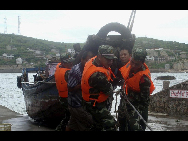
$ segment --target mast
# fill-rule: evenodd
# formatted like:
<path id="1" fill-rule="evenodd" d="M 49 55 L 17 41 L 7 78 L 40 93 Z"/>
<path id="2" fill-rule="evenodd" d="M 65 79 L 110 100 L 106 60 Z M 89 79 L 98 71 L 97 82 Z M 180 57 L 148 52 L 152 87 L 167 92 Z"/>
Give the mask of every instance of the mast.
<path id="1" fill-rule="evenodd" d="M 129 20 L 127 28 L 130 30 L 131 33 L 133 27 L 135 15 L 136 14 L 136 10 L 132 10 Z M 130 23 L 131 23 L 131 24 L 130 25 Z"/>

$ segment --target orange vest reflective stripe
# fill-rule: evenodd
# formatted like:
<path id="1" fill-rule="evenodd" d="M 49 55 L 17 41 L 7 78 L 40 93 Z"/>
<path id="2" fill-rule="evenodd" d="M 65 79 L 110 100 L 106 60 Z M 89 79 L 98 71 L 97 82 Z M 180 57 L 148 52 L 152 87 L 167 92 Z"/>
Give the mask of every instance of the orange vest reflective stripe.
<path id="1" fill-rule="evenodd" d="M 67 70 L 71 70 L 67 68 L 59 68 L 59 65 L 62 63 L 58 63 L 56 67 L 55 76 L 56 86 L 58 90 L 59 96 L 65 98 L 69 97 L 68 96 L 68 91 L 67 82 L 65 80 L 65 74 Z"/>
<path id="2" fill-rule="evenodd" d="M 89 93 L 89 89 L 92 88 L 89 84 L 89 82 L 88 81 L 91 75 L 96 72 L 101 72 L 105 74 L 109 82 L 111 79 L 111 74 L 110 70 L 107 69 L 102 67 L 97 67 L 92 63 L 96 57 L 96 56 L 92 58 L 87 62 L 86 62 L 82 76 L 81 83 L 82 92 L 82 96 L 85 101 L 95 100 L 93 107 L 97 101 L 99 103 L 106 101 L 108 97 L 108 95 L 107 95 L 102 92 L 101 92 L 97 94 L 91 94 Z M 90 95 L 99 95 L 98 99 L 90 98 Z"/>
<path id="3" fill-rule="evenodd" d="M 129 78 L 128 78 L 131 66 L 130 68 L 130 60 L 127 64 L 119 69 L 125 81 L 126 87 L 126 95 L 127 93 L 127 88 L 130 88 L 135 91 L 140 92 L 140 88 L 139 83 L 142 76 L 145 75 L 149 78 L 151 83 L 150 90 L 150 95 L 155 89 L 155 87 L 151 79 L 150 71 L 147 65 L 144 62 L 144 65 L 146 69 L 144 71 L 140 71 L 135 74 L 134 75 L 133 77 Z"/>

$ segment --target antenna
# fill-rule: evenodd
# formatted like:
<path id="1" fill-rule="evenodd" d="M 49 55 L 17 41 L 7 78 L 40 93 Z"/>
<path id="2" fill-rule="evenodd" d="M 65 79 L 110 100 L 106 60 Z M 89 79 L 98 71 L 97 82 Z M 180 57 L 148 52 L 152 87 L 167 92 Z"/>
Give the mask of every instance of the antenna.
<path id="1" fill-rule="evenodd" d="M 20 20 L 20 16 L 18 16 L 18 34 L 20 34 L 20 24 L 21 24 Z"/>
<path id="2" fill-rule="evenodd" d="M 5 15 L 4 22 L 5 26 L 4 33 L 5 34 L 7 34 L 7 19 Z"/>

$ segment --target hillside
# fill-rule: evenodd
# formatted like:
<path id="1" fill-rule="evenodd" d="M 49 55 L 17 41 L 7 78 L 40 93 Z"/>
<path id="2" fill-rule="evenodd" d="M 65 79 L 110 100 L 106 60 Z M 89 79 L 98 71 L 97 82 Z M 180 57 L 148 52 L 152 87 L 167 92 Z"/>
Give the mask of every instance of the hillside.
<path id="1" fill-rule="evenodd" d="M 8 34 L 0 34 L 0 56 L 1 56 L 5 53 L 8 55 L 12 55 L 15 57 L 11 59 L 4 59 L 1 57 L 0 61 L 0 65 L 12 65 L 16 64 L 15 58 L 16 59 L 19 57 L 21 57 L 24 61 L 28 63 L 32 63 L 36 66 L 44 65 L 45 59 L 43 59 L 39 58 L 43 56 L 46 57 L 47 55 L 54 56 L 55 56 L 57 52 L 61 54 L 61 53 L 66 52 L 68 48 L 73 48 L 73 43 L 56 42 L 45 40 L 37 39 L 20 35 Z"/>
<path id="2" fill-rule="evenodd" d="M 58 53 L 62 54 L 63 52 L 67 52 L 68 48 L 72 49 L 74 43 L 55 42 L 51 41 L 33 38 L 20 35 L 8 34 L 0 34 L 0 65 L 1 67 L 7 65 L 16 65 L 16 59 L 20 56 L 23 60 L 23 62 L 22 66 L 24 67 L 28 67 L 31 63 L 33 67 L 44 66 L 44 64 L 49 56 L 54 56 Z M 166 60 L 162 62 L 151 61 L 147 61 L 148 66 L 152 69 L 159 69 L 159 68 L 163 69 L 165 68 L 165 64 L 170 64 L 170 68 L 173 68 L 173 64 L 181 61 L 182 60 L 186 61 L 184 60 L 188 57 L 181 58 L 181 52 L 184 52 L 185 55 L 188 50 L 188 44 L 180 43 L 176 42 L 159 40 L 151 38 L 143 37 L 137 37 L 136 40 L 134 48 L 141 47 L 147 49 L 157 49 L 161 48 L 165 49 L 163 51 L 159 51 L 151 52 L 148 54 L 151 56 L 168 58 L 171 57 L 175 56 L 177 57 L 173 60 Z M 2 56 L 6 54 L 10 58 L 13 56 L 12 59 L 6 59 L 6 58 Z M 80 43 L 81 47 L 83 47 L 85 43 Z"/>
<path id="3" fill-rule="evenodd" d="M 136 38 L 135 46 L 133 47 L 141 47 L 147 49 L 148 56 L 152 57 L 150 59 L 152 60 L 147 60 L 146 62 L 150 69 L 165 69 L 165 64 L 167 70 L 180 71 L 187 71 L 188 69 L 188 60 L 187 62 L 188 54 L 188 44 L 183 43 L 179 43 L 175 41 L 167 41 L 159 40 L 151 38 L 143 37 L 140 37 Z M 153 56 L 153 60 L 151 59 Z"/>
<path id="4" fill-rule="evenodd" d="M 135 47 L 141 46 L 142 47 L 146 49 L 164 48 L 165 49 L 181 50 L 185 52 L 188 52 L 188 44 L 176 42 L 177 41 L 165 41 L 151 38 L 143 37 L 138 37 L 137 39 L 136 37 Z"/>

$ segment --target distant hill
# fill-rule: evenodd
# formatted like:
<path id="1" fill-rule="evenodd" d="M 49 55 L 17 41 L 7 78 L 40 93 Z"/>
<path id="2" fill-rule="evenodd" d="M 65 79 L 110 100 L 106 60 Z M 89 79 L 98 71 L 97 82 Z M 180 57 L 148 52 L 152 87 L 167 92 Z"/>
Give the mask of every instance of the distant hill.
<path id="1" fill-rule="evenodd" d="M 10 60 L 8 60 L 0 59 L 0 65 L 11 65 L 15 64 L 16 61 L 14 60 L 19 57 L 20 57 L 29 63 L 33 63 L 37 65 L 38 64 L 39 65 L 43 64 L 44 66 L 44 62 L 47 60 L 42 60 L 38 58 L 36 58 L 37 54 L 31 51 L 34 50 L 38 51 L 38 57 L 41 56 L 46 56 L 48 55 L 55 56 L 56 52 L 53 52 L 52 49 L 56 50 L 57 52 L 61 54 L 68 51 L 66 50 L 69 48 L 73 48 L 73 43 L 56 42 L 29 37 L 24 36 L 20 35 L 10 34 L 0 34 L 0 56 L 1 56 L 5 53 L 9 55 L 12 54 L 14 55 L 14 58 Z M 83 43 L 80 45 L 83 46 Z"/>
<path id="2" fill-rule="evenodd" d="M 151 38 L 143 37 L 138 37 L 137 39 L 136 37 L 135 46 L 135 47 L 139 47 L 140 46 L 146 49 L 151 49 L 162 48 L 166 49 L 181 50 L 185 52 L 188 52 L 188 44 L 176 42 L 177 41 L 165 41 Z"/>
<path id="3" fill-rule="evenodd" d="M 45 61 L 47 60 L 43 58 L 49 56 L 55 56 L 57 52 L 61 54 L 68 51 L 67 50 L 68 48 L 72 49 L 74 43 L 55 42 L 51 41 L 33 38 L 20 35 L 10 34 L 0 34 L 0 57 L 1 55 L 0 61 L 0 65 L 14 65 L 16 64 L 16 60 L 19 56 L 20 57 L 24 60 L 23 67 L 27 64 L 31 64 L 32 63 L 34 67 L 39 66 L 44 66 Z M 168 49 L 175 51 L 188 52 L 188 44 L 180 43 L 171 41 L 167 41 L 159 40 L 151 38 L 143 37 L 137 37 L 136 39 L 134 48 L 141 47 L 147 49 L 155 49 L 159 48 Z M 152 68 L 153 66 L 155 69 L 160 68 L 164 68 L 165 63 L 159 65 L 159 64 L 152 63 L 148 65 Z M 12 55 L 15 57 L 12 59 L 3 59 L 3 54 L 5 53 L 8 55 Z M 165 52 L 169 55 L 174 55 L 170 52 Z M 85 43 L 80 43 L 81 47 L 83 47 Z M 164 62 L 168 63 L 172 64 L 172 62 Z M 178 61 L 180 60 L 175 60 Z"/>
<path id="4" fill-rule="evenodd" d="M 169 68 L 166 70 L 172 69 L 170 70 L 179 71 L 183 71 L 188 70 L 188 60 L 187 62 L 188 56 L 188 44 L 176 42 L 177 41 L 167 41 L 159 40 L 151 38 L 143 37 L 140 37 L 136 38 L 135 46 L 133 47 L 141 47 L 147 49 L 155 49 L 155 51 L 149 50 L 151 51 L 147 54 L 150 55 L 153 57 L 155 57 L 155 61 L 146 61 L 147 64 L 150 69 L 165 69 L 165 65 L 169 64 Z M 158 60 L 160 61 L 157 61 Z"/>

